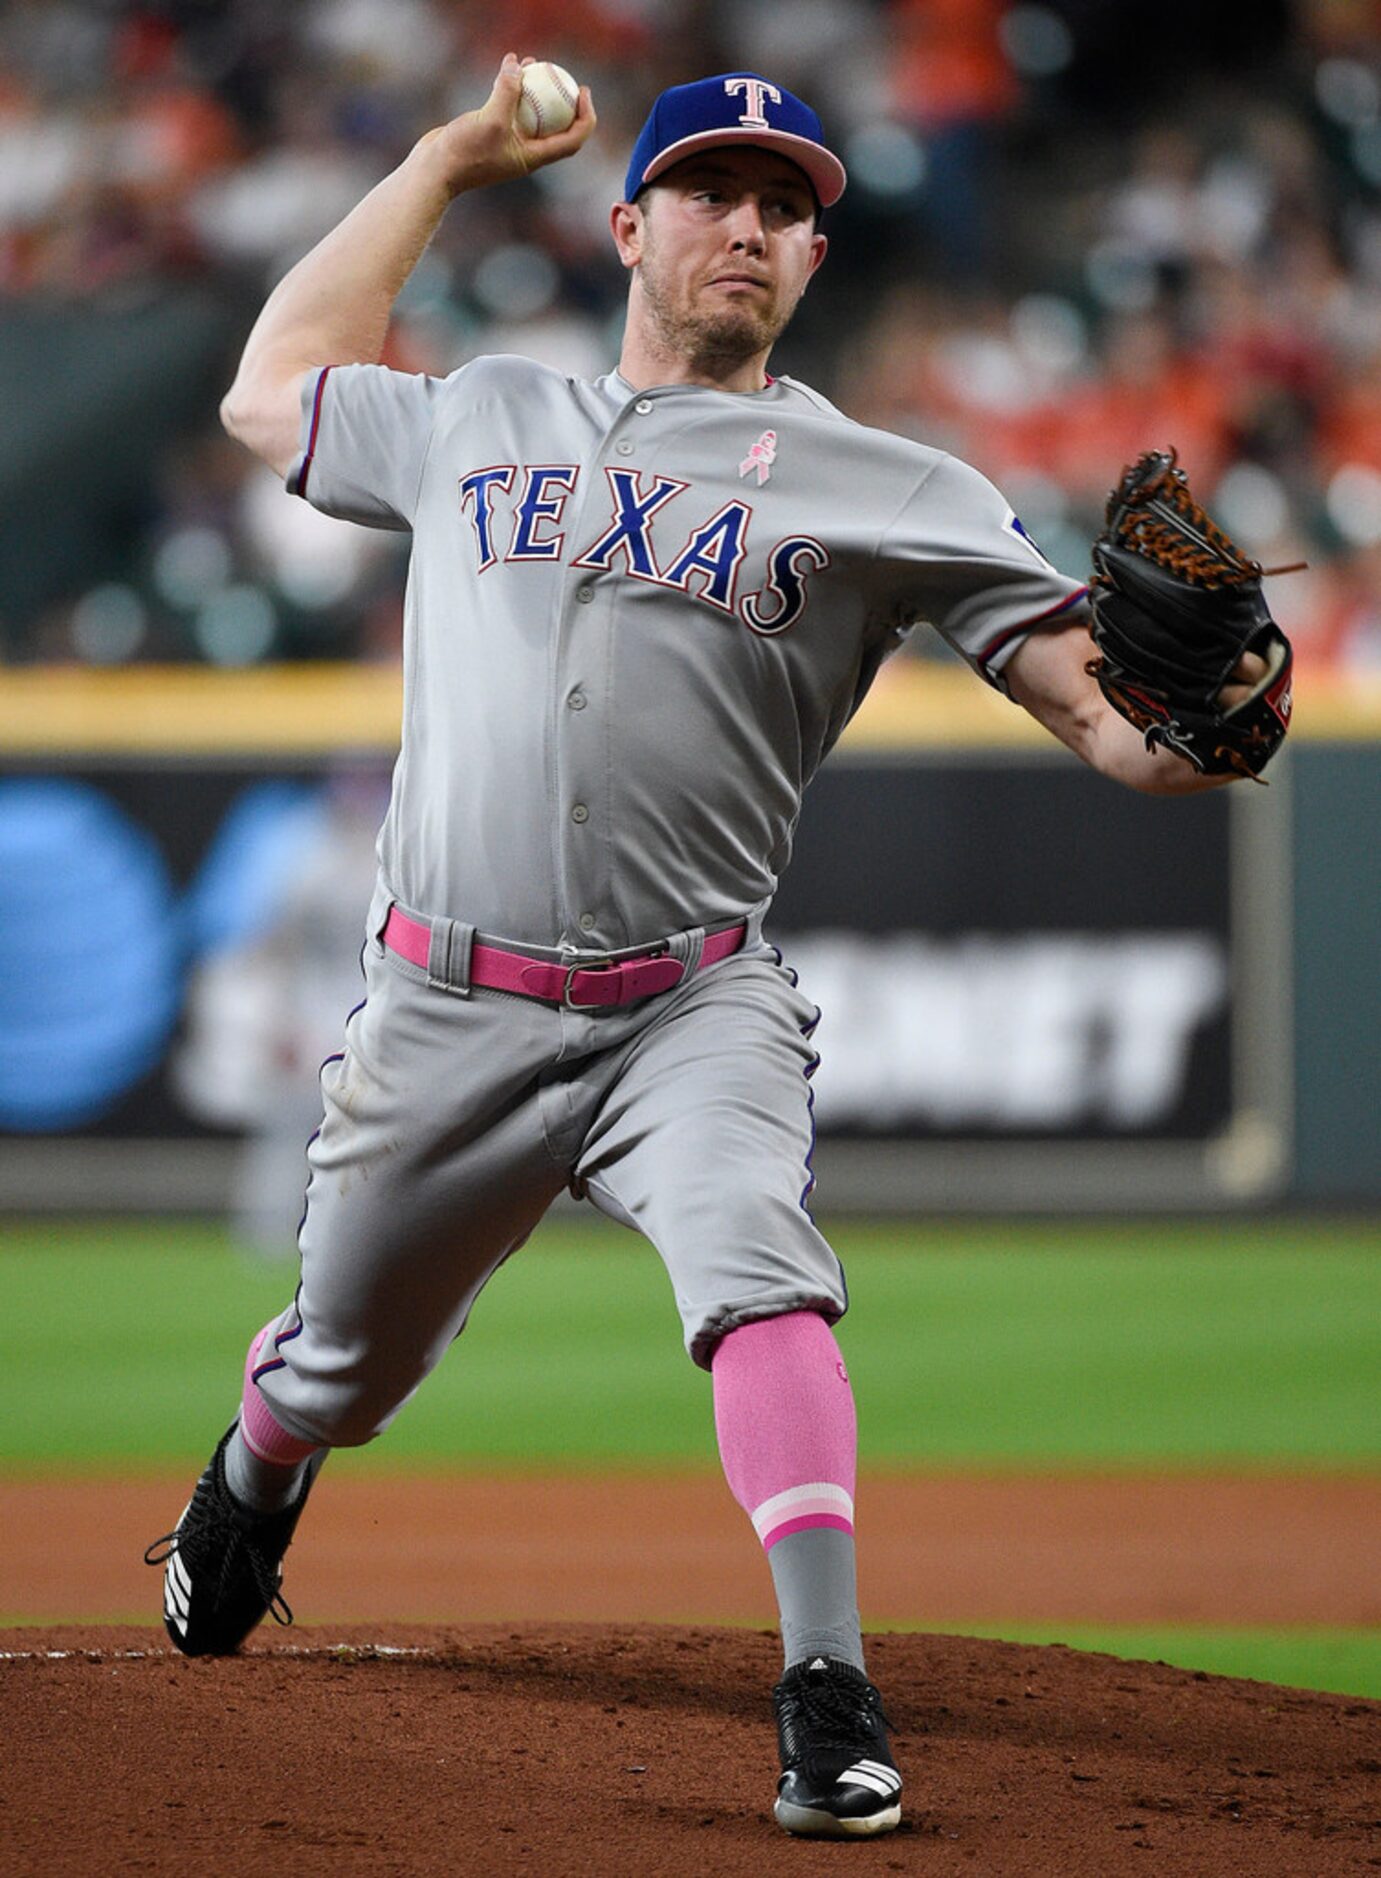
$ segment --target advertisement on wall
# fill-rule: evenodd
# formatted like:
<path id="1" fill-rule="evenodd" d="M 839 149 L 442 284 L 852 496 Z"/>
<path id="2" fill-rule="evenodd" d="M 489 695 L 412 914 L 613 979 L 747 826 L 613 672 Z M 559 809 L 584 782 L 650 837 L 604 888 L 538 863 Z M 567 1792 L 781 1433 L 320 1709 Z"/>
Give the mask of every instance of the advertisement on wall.
<path id="1" fill-rule="evenodd" d="M 1191 1187 L 1213 1180 L 1212 1160 L 1243 1126 L 1243 1058 L 1261 975 L 1244 952 L 1234 896 L 1234 791 L 1168 803 L 1122 792 L 1058 759 L 977 754 L 926 760 L 856 759 L 834 763 L 813 784 L 767 933 L 820 1011 L 815 1099 L 821 1167 L 843 1204 L 1040 1204 L 1044 1186 L 1134 1195 L 1139 1164 L 1163 1170 L 1178 1155 Z M 358 949 L 388 771 L 382 762 L 282 769 L 149 762 L 0 777 L 0 921 L 8 961 L 0 1012 L 0 1173 L 27 1141 L 126 1143 L 129 1148 L 287 1138 L 294 1168 L 315 1111 L 315 1070 L 359 995 Z"/>
<path id="2" fill-rule="evenodd" d="M 778 898 L 773 936 L 821 1010 L 817 1110 L 824 1133 L 923 1138 L 1208 1139 L 1227 1126 L 1232 1102 L 1230 835 L 1227 800 L 1218 795 L 1169 804 L 1120 792 L 1074 769 L 1032 761 L 836 769 L 804 818 L 795 861 Z"/>

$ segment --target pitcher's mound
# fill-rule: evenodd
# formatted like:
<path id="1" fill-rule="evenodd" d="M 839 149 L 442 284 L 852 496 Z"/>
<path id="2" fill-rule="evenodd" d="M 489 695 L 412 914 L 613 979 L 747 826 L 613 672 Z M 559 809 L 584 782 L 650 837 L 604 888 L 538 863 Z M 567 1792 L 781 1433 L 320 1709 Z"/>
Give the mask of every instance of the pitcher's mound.
<path id="1" fill-rule="evenodd" d="M 841 1870 L 1018 1878 L 1103 1878 L 1126 1872 L 1206 1878 L 1316 1878 L 1381 1870 L 1381 1704 L 1067 1651 L 937 1636 L 887 1635 L 869 1640 L 869 1668 L 884 1693 L 906 1782 L 903 1828 L 885 1839 L 848 1845 L 789 1840 L 769 1817 L 777 1766 L 769 1691 L 780 1665 L 773 1637 L 704 1627 L 490 1626 L 261 1629 L 239 1659 L 185 1661 L 153 1630 L 13 1630 L 0 1637 L 5 1749 L 0 1756 L 0 1868 L 60 1874 L 288 1871 L 357 1874 L 533 1874 L 545 1878 L 767 1878 Z"/>

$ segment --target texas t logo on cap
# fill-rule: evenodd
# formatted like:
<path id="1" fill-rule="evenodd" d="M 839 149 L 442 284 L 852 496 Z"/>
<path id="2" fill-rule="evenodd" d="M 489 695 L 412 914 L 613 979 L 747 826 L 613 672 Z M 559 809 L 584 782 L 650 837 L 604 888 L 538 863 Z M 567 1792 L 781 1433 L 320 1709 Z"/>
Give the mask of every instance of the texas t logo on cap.
<path id="1" fill-rule="evenodd" d="M 818 115 L 795 95 L 752 72 L 717 75 L 667 90 L 656 100 L 634 147 L 625 185 L 625 200 L 632 202 L 642 189 L 685 158 L 707 148 L 749 145 L 777 151 L 805 173 L 823 209 L 841 197 L 847 180 L 843 163 L 827 147 Z"/>
<path id="2" fill-rule="evenodd" d="M 763 105 L 766 98 L 770 98 L 775 104 L 781 104 L 782 94 L 777 88 L 760 79 L 746 75 L 724 79 L 724 90 L 732 97 L 742 94 L 746 101 L 746 107 L 739 120 L 741 124 L 755 128 L 768 128 L 768 120 L 763 114 Z"/>

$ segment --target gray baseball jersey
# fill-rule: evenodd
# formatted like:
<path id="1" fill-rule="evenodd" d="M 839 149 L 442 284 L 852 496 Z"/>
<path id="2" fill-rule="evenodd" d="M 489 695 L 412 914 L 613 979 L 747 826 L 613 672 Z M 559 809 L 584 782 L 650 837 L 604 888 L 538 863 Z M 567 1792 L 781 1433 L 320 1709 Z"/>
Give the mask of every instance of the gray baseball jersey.
<path id="1" fill-rule="evenodd" d="M 415 532 L 406 610 L 404 740 L 379 855 L 384 877 L 403 904 L 531 944 L 620 949 L 765 903 L 788 859 L 802 792 L 864 696 L 882 661 L 916 621 L 929 621 L 992 683 L 1028 628 L 1077 607 L 1085 589 L 1056 572 L 1028 539 L 1002 496 L 979 473 L 937 450 L 850 422 L 814 392 L 785 378 L 749 395 L 678 385 L 637 392 L 616 374 L 588 384 L 518 357 L 485 357 L 440 380 L 366 365 L 329 368 L 305 383 L 303 448 L 288 486 L 331 515 Z"/>
<path id="2" fill-rule="evenodd" d="M 843 1273 L 810 1214 L 815 1009 L 761 934 L 761 917 L 789 855 L 802 793 L 890 651 L 927 619 L 994 685 L 1024 632 L 1077 608 L 1084 590 L 1049 566 L 990 483 L 941 452 L 851 423 L 810 390 L 783 378 L 748 396 L 689 386 L 636 391 L 615 374 L 591 384 L 506 356 L 479 360 L 442 381 L 369 366 L 333 367 L 308 380 L 292 489 L 331 514 L 415 533 L 406 607 L 403 737 L 365 945 L 366 999 L 321 1078 L 326 1118 L 312 1145 L 299 1296 L 278 1321 L 257 1384 L 285 1428 L 331 1446 L 365 1441 L 384 1426 L 463 1327 L 479 1290 L 567 1184 L 652 1240 L 669 1271 L 689 1353 L 707 1366 L 718 1339 L 743 1321 L 809 1308 L 834 1321 L 847 1305 Z M 687 974 L 673 990 L 620 1009 L 587 1010 L 470 986 L 431 969 L 440 933 L 449 963 L 453 923 L 520 947 L 612 951 L 666 940 Z M 432 923 L 427 969 L 385 947 L 380 934 L 393 902 Z M 747 919 L 742 950 L 698 972 L 705 929 Z"/>

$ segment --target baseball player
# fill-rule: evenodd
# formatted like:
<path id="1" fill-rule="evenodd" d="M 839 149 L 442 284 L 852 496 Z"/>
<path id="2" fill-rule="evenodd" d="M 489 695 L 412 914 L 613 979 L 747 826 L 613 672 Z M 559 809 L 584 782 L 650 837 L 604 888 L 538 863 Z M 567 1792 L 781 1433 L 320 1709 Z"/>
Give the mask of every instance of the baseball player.
<path id="1" fill-rule="evenodd" d="M 810 1215 L 815 1009 L 762 931 L 807 784 L 913 622 L 931 622 L 987 682 L 1010 694 L 1100 771 L 1165 794 L 1210 782 L 1110 710 L 1090 673 L 1086 589 L 1053 569 L 985 478 L 935 449 L 851 423 L 808 387 L 767 373 L 770 351 L 827 250 L 819 216 L 842 196 L 846 176 L 808 105 L 755 73 L 711 76 L 659 96 L 635 146 L 611 233 L 630 285 L 619 368 L 590 383 L 517 357 L 481 357 L 442 380 L 377 365 L 393 302 L 454 196 L 575 155 L 596 125 L 587 91 L 568 130 L 531 139 L 515 123 L 523 66 L 508 54 L 486 104 L 434 131 L 273 291 L 222 411 L 227 427 L 323 512 L 414 535 L 406 606 L 403 732 L 363 950 L 366 996 L 322 1076 L 325 1118 L 311 1145 L 298 1294 L 249 1344 L 241 1405 L 175 1530 L 147 1554 L 165 1568 L 166 1627 L 186 1654 L 232 1652 L 267 1612 L 286 1622 L 280 1564 L 324 1455 L 381 1432 L 462 1330 L 478 1293 L 565 1187 L 647 1236 L 667 1266 L 691 1359 L 711 1373 L 718 1442 L 728 1482 L 768 1552 L 786 1663 L 774 1696 L 783 1768 L 774 1813 L 791 1833 L 838 1837 L 884 1833 L 899 1823 L 901 1783 L 860 1640 L 854 1561 L 855 1418 L 850 1382 L 831 1327 L 847 1307 L 843 1271 Z"/>

